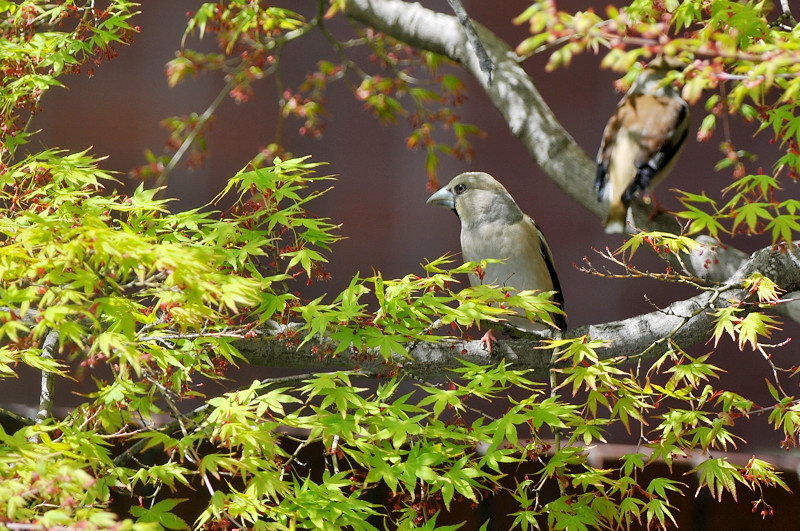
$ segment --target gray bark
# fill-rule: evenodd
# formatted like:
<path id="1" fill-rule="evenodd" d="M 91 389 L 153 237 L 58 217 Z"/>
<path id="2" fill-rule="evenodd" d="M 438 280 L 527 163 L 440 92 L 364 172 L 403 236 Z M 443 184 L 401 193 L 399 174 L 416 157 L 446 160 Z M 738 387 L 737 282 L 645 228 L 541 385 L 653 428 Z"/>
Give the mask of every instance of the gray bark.
<path id="1" fill-rule="evenodd" d="M 745 313 L 757 309 L 750 294 L 741 287 L 741 281 L 756 272 L 768 277 L 787 290 L 800 290 L 800 252 L 796 242 L 792 250 L 766 248 L 755 253 L 723 284 L 689 299 L 676 302 L 663 309 L 623 320 L 585 326 L 567 330 L 564 336 L 570 338 L 586 336 L 590 339 L 608 341 L 608 346 L 597 351 L 601 359 L 617 358 L 621 360 L 652 359 L 662 354 L 673 344 L 684 349 L 712 338 L 714 326 L 713 310 L 728 306 L 734 301 L 746 301 Z M 236 345 L 253 364 L 321 370 L 340 369 L 347 370 L 358 369 L 369 375 L 387 374 L 397 369 L 419 378 L 440 378 L 448 374 L 447 369 L 460 367 L 459 358 L 478 364 L 492 364 L 504 359 L 514 364 L 515 368 L 534 370 L 541 378 L 551 365 L 550 352 L 535 348 L 541 345 L 540 341 L 530 338 L 505 339 L 496 344 L 492 353 L 482 348 L 479 340 L 448 339 L 435 343 L 420 343 L 409 348 L 409 359 L 394 355 L 387 362 L 379 352 L 355 352 L 349 348 L 335 358 L 319 355 L 334 346 L 324 339 L 310 342 L 296 350 L 271 338 L 286 330 L 277 326 L 259 341 L 240 341 Z"/>

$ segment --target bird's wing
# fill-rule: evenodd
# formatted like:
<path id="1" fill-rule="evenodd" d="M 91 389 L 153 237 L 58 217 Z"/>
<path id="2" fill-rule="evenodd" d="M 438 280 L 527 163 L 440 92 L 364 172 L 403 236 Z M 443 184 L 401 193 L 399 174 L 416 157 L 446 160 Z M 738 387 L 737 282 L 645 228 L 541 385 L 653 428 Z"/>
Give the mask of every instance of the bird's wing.
<path id="1" fill-rule="evenodd" d="M 622 100 L 606 126 L 597 159 L 598 167 L 595 184 L 598 192 L 598 200 L 602 199 L 604 189 L 608 181 L 608 172 L 614 156 L 614 151 L 623 136 L 637 144 L 638 148 L 634 156 L 633 164 L 637 171 L 636 189 L 644 189 L 650 187 L 657 176 L 674 161 L 675 157 L 685 142 L 689 131 L 688 106 L 681 98 L 647 94 L 628 94 Z"/>
<path id="2" fill-rule="evenodd" d="M 648 189 L 655 185 L 658 178 L 666 175 L 666 171 L 675 160 L 688 135 L 689 126 L 688 113 L 688 106 L 685 101 L 677 97 L 646 95 L 632 95 L 621 125 L 639 143 L 639 150 L 634 161 L 637 173 L 636 178 L 626 192 L 628 201 L 635 191 Z"/>
<path id="3" fill-rule="evenodd" d="M 647 128 L 642 135 L 641 150 L 635 162 L 636 170 L 636 176 L 634 180 L 623 194 L 623 201 L 628 202 L 636 192 L 651 189 L 666 175 L 674 164 L 688 136 L 689 128 L 689 113 L 687 103 L 679 98 L 654 98 L 657 102 L 653 111 L 646 122 Z"/>
<path id="4" fill-rule="evenodd" d="M 631 99 L 631 105 L 627 107 L 628 111 L 623 118 L 622 127 L 640 137 L 641 150 L 635 162 L 638 167 L 645 164 L 651 164 L 656 170 L 665 166 L 685 140 L 688 130 L 688 106 L 685 101 L 677 97 L 672 97 L 648 95 L 634 95 Z"/>
<path id="5" fill-rule="evenodd" d="M 595 186 L 598 201 L 602 201 L 607 191 L 612 163 L 612 159 L 619 147 L 620 133 L 625 131 L 631 124 L 635 115 L 630 103 L 631 95 L 627 93 L 621 100 L 604 128 L 601 144 L 596 157 L 597 167 Z M 616 189 L 610 193 L 617 194 Z"/>
<path id="6" fill-rule="evenodd" d="M 553 255 L 543 233 L 538 225 L 533 219 L 526 215 L 524 221 L 534 229 L 538 243 L 538 248 L 542 259 L 548 271 L 554 292 L 553 301 L 557 303 L 562 310 L 564 310 L 564 299 L 560 284 L 555 267 Z M 552 318 L 557 327 L 562 331 L 566 330 L 567 324 L 565 315 L 561 314 L 553 314 Z"/>

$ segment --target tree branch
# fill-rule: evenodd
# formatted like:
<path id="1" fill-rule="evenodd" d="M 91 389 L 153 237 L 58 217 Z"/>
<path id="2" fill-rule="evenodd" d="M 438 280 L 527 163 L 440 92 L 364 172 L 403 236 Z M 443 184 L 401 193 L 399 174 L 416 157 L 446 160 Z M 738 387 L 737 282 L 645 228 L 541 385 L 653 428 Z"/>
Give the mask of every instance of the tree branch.
<path id="1" fill-rule="evenodd" d="M 486 76 L 486 84 L 491 87 L 492 81 L 492 74 L 494 66 L 478 36 L 460 0 L 447 0 L 456 15 L 465 32 L 474 52 L 478 58 L 481 70 Z"/>
<path id="2" fill-rule="evenodd" d="M 623 320 L 574 328 L 566 331 L 565 338 L 586 337 L 591 340 L 606 340 L 609 346 L 598 351 L 600 359 L 652 359 L 664 353 L 673 343 L 684 349 L 710 340 L 714 329 L 714 310 L 729 306 L 733 302 L 747 301 L 752 295 L 741 287 L 741 281 L 757 271 L 787 290 L 800 290 L 800 256 L 794 247 L 790 250 L 769 247 L 755 253 L 718 289 L 705 292 L 686 300 L 676 302 L 663 309 Z M 419 343 L 409 348 L 409 359 L 394 354 L 390 363 L 378 352 L 356 352 L 349 348 L 336 357 L 319 354 L 336 346 L 328 340 L 311 340 L 296 350 L 275 339 L 276 335 L 286 336 L 282 326 L 274 329 L 267 332 L 268 336 L 257 340 L 236 341 L 235 345 L 252 364 L 318 370 L 360 370 L 369 375 L 383 375 L 400 370 L 419 378 L 433 379 L 448 376 L 448 369 L 460 367 L 459 358 L 477 364 L 491 364 L 503 359 L 513 363 L 516 369 L 533 369 L 537 378 L 546 378 L 551 362 L 549 352 L 541 349 L 542 342 L 529 338 L 506 339 L 494 346 L 492 354 L 482 348 L 478 340 L 444 339 L 435 343 Z M 757 304 L 746 304 L 745 312 L 757 309 Z"/>
<path id="3" fill-rule="evenodd" d="M 40 424 L 52 416 L 53 397 L 54 389 L 54 373 L 46 370 L 42 370 L 40 397 L 40 404 L 39 409 L 36 415 L 36 423 Z M 41 356 L 43 359 L 50 360 L 54 359 L 54 354 L 59 338 L 59 333 L 57 329 L 51 328 L 47 333 L 43 343 Z"/>

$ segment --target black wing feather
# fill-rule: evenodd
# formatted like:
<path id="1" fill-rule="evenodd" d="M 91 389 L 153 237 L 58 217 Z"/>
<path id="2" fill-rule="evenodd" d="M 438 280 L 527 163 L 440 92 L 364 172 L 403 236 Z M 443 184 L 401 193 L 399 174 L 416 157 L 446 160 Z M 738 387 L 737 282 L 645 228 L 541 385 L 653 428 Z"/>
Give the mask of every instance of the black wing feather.
<path id="1" fill-rule="evenodd" d="M 553 297 L 553 301 L 557 303 L 562 310 L 564 310 L 564 299 L 559 280 L 557 275 L 551 250 L 548 245 L 541 230 L 535 222 L 533 223 L 540 235 L 540 250 L 550 276 L 553 286 L 554 293 Z M 567 324 L 566 315 L 559 313 L 551 314 L 554 323 L 563 333 L 567 328 Z"/>

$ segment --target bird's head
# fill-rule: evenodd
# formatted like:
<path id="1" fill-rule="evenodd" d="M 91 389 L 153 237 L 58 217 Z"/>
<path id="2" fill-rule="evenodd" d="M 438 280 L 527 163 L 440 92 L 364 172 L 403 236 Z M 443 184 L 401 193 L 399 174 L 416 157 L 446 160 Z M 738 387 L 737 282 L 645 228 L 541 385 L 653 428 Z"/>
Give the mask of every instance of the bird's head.
<path id="1" fill-rule="evenodd" d="M 661 96 L 671 96 L 674 92 L 674 88 L 671 83 L 665 81 L 665 77 L 672 71 L 681 71 L 686 65 L 678 59 L 671 57 L 660 56 L 649 62 L 639 75 L 631 88 L 631 92 L 638 93 L 653 94 Z"/>
<path id="2" fill-rule="evenodd" d="M 505 222 L 512 223 L 522 218 L 523 214 L 510 195 L 502 185 L 489 174 L 481 172 L 466 172 L 455 177 L 446 185 L 429 197 L 427 203 L 452 209 L 458 216 L 463 227 L 468 227 L 478 224 L 497 222 Z"/>

